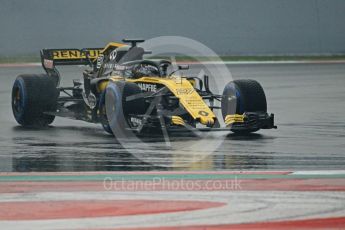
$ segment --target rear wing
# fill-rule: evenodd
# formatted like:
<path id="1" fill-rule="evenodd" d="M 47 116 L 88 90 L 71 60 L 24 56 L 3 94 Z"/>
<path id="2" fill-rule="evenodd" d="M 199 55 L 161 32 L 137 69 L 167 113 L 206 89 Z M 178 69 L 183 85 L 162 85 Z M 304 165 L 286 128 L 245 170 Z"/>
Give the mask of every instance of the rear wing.
<path id="1" fill-rule="evenodd" d="M 47 68 L 52 67 L 49 65 L 53 64 L 53 66 L 64 65 L 86 65 L 90 64 L 90 60 L 92 61 L 96 59 L 102 53 L 103 49 L 104 48 L 90 48 L 86 49 L 81 49 L 83 50 L 77 49 L 45 49 L 41 50 L 41 54 L 42 64 Z"/>
<path id="2" fill-rule="evenodd" d="M 104 48 L 92 48 L 78 49 L 74 48 L 68 49 L 43 49 L 40 51 L 41 59 L 42 66 L 48 75 L 56 79 L 56 86 L 60 85 L 60 74 L 56 67 L 62 65 L 89 65 L 95 69 L 97 65 L 97 58 L 103 55 L 108 55 L 115 49 L 121 46 L 124 46 L 125 44 L 111 42 Z"/>
<path id="3" fill-rule="evenodd" d="M 108 55 L 112 51 L 117 48 L 125 45 L 126 44 L 111 42 L 104 48 L 90 48 L 78 49 L 74 48 L 68 49 L 42 49 L 40 53 L 42 65 L 48 74 L 55 70 L 55 66 L 64 65 L 93 65 L 97 62 L 95 60 L 102 54 Z"/>

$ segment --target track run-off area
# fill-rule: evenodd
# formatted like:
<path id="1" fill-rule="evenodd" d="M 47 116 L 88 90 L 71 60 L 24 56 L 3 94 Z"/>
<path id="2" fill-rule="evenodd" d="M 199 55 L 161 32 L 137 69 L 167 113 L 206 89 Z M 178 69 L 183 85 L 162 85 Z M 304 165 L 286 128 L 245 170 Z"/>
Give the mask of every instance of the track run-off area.
<path id="1" fill-rule="evenodd" d="M 124 172 L 56 173 L 1 173 L 0 178 L 0 229 L 67 229 L 125 229 L 285 229 L 289 228 L 298 229 L 312 229 L 316 227 L 331 229 L 340 229 L 345 228 L 345 171 L 253 171 L 203 172 Z"/>

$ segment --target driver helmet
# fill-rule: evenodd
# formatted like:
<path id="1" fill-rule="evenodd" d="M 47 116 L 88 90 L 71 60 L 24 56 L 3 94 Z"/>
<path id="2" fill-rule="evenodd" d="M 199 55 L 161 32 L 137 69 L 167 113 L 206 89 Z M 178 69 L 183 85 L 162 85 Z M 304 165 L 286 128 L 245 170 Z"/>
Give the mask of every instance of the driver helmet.
<path id="1" fill-rule="evenodd" d="M 138 78 L 146 76 L 159 76 L 160 74 L 159 69 L 157 67 L 148 65 L 143 65 L 139 64 L 139 65 L 133 68 L 132 73 L 132 77 L 134 78 Z"/>

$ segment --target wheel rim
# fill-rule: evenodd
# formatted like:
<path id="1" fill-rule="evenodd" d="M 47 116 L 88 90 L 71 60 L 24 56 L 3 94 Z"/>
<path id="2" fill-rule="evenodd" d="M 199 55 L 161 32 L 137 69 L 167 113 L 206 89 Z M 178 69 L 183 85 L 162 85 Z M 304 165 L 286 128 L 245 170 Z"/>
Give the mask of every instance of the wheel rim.
<path id="1" fill-rule="evenodd" d="M 20 87 L 15 87 L 13 91 L 12 100 L 13 103 L 13 107 L 15 114 L 18 114 L 22 112 L 23 110 L 23 95 L 22 95 Z"/>

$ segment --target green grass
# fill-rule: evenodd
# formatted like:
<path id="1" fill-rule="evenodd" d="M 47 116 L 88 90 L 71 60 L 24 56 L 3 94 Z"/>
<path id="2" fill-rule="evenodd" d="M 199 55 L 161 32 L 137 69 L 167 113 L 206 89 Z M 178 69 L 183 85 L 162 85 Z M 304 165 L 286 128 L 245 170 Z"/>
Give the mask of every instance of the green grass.
<path id="1" fill-rule="evenodd" d="M 219 56 L 224 61 L 326 61 L 345 60 L 345 54 L 343 55 L 334 55 L 312 56 L 313 55 L 307 56 Z M 0 57 L 0 63 L 29 63 L 40 62 L 40 57 L 32 55 L 33 56 L 22 56 Z M 218 60 L 218 57 L 198 57 L 180 56 L 176 56 L 176 61 L 194 61 L 198 60 L 203 61 L 211 61 Z M 158 58 L 171 59 L 168 57 L 160 56 L 152 57 L 153 58 Z"/>

